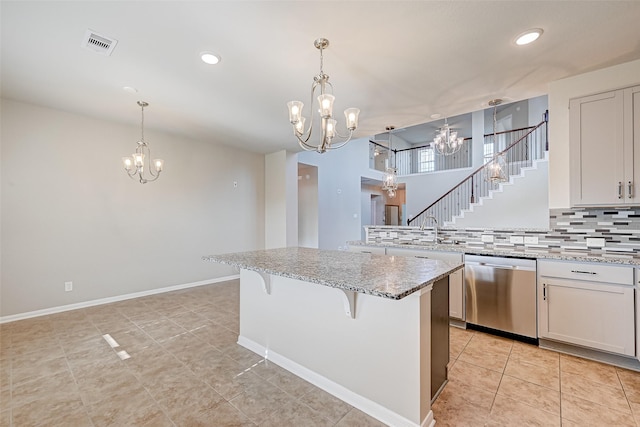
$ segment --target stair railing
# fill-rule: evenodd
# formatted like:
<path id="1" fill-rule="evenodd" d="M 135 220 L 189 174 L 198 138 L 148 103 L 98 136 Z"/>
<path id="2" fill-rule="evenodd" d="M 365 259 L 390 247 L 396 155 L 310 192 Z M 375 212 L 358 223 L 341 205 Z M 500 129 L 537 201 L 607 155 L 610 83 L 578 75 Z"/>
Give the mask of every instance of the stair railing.
<path id="1" fill-rule="evenodd" d="M 409 220 L 407 225 L 420 226 L 426 218 L 430 216 L 435 217 L 441 226 L 451 221 L 455 215 L 459 215 L 462 210 L 467 209 L 481 198 L 488 196 L 490 192 L 499 188 L 501 183 L 488 180 L 489 165 L 493 162 L 493 157 L 451 189 Z M 548 116 L 545 112 L 544 120 L 532 128 L 521 137 L 494 156 L 502 156 L 505 160 L 507 177 L 519 175 L 523 167 L 531 167 L 534 161 L 543 158 L 545 152 L 548 148 L 547 129 Z M 493 138 L 494 134 L 488 134 L 484 139 Z M 495 134 L 506 134 L 513 131 L 507 131 Z"/>

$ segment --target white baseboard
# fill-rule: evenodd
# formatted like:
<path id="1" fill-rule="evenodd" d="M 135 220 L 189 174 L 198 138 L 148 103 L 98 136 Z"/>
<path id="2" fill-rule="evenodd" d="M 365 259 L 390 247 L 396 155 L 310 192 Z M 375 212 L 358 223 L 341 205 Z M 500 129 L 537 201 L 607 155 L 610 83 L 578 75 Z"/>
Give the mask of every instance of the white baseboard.
<path id="1" fill-rule="evenodd" d="M 369 399 L 366 398 L 319 374 L 285 357 L 266 348 L 252 340 L 242 336 L 238 336 L 238 344 L 291 372 L 296 375 L 367 414 L 390 426 L 399 427 L 431 427 L 435 426 L 435 421 L 431 409 L 423 422 L 419 425 Z"/>
<path id="2" fill-rule="evenodd" d="M 49 308 L 12 315 L 0 317 L 0 324 L 63 312 L 105 304 L 136 298 L 146 296 L 174 291 L 194 287 L 217 283 L 237 279 L 239 278 L 239 274 L 195 282 L 170 286 L 144 291 L 93 300 Z"/>

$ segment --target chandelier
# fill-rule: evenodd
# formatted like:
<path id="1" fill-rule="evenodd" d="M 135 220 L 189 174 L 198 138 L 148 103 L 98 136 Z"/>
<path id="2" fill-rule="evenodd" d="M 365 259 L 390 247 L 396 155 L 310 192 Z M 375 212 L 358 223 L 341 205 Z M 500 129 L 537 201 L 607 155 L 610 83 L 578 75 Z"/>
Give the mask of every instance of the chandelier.
<path id="1" fill-rule="evenodd" d="M 152 161 L 153 165 L 153 171 L 151 167 L 151 155 L 149 145 L 144 139 L 144 110 L 149 104 L 143 100 L 136 103 L 141 107 L 141 138 L 137 143 L 136 151 L 129 157 L 122 157 L 125 170 L 132 179 L 137 176 L 139 178 L 139 182 L 143 184 L 157 180 L 163 168 L 164 161 L 161 159 L 155 159 Z M 146 168 L 149 175 L 145 175 L 145 158 L 146 160 Z"/>
<path id="2" fill-rule="evenodd" d="M 485 176 L 486 180 L 493 183 L 498 183 L 507 181 L 509 179 L 507 175 L 507 167 L 503 152 L 497 152 L 487 167 L 487 172 Z M 497 106 L 502 103 L 502 99 L 496 99 L 489 101 L 489 105 L 494 107 L 493 116 L 493 141 L 494 153 L 497 149 L 497 110 Z"/>
<path id="3" fill-rule="evenodd" d="M 327 93 L 327 88 L 333 93 L 333 88 L 329 81 L 329 76 L 323 72 L 323 50 L 328 47 L 329 41 L 323 37 L 315 40 L 314 45 L 320 52 L 320 73 L 314 79 L 311 91 L 311 115 L 315 111 L 314 104 L 314 97 L 318 91 L 317 99 L 320 118 L 321 134 L 320 143 L 316 146 L 308 143 L 313 131 L 313 115 L 311 118 L 309 128 L 305 131 L 305 119 L 302 115 L 303 103 L 299 101 L 291 101 L 287 103 L 289 114 L 289 119 L 296 137 L 301 148 L 307 151 L 315 151 L 323 153 L 330 149 L 337 149 L 349 142 L 358 124 L 358 116 L 361 111 L 357 108 L 347 108 L 344 112 L 346 120 L 347 135 L 341 135 L 336 128 L 337 121 L 332 116 L 333 105 L 335 97 L 331 93 Z M 336 137 L 342 140 L 332 145 L 333 141 Z"/>
<path id="4" fill-rule="evenodd" d="M 388 132 L 389 137 L 388 144 L 389 144 L 388 151 L 387 166 L 386 171 L 383 178 L 383 183 L 382 190 L 387 191 L 390 198 L 394 198 L 398 187 L 397 176 L 397 172 L 396 168 L 392 166 L 391 158 L 392 148 L 392 139 L 391 132 L 394 128 L 394 126 L 387 126 L 386 129 Z M 393 165 L 395 166 L 395 155 Z"/>
<path id="5" fill-rule="evenodd" d="M 445 122 L 431 144 L 433 149 L 439 154 L 447 156 L 452 155 L 458 152 L 464 143 L 464 138 L 457 136 L 457 132 L 448 125 L 446 117 Z"/>

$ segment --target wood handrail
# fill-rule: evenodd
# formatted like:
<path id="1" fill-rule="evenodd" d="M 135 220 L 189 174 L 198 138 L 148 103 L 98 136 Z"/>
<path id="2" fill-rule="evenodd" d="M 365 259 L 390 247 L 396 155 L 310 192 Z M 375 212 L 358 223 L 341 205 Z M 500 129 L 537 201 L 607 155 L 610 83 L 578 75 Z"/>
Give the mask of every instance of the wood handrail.
<path id="1" fill-rule="evenodd" d="M 412 218 L 407 221 L 407 225 L 410 225 L 412 221 L 419 217 L 447 196 L 452 193 L 458 188 L 462 186 L 465 182 L 472 178 L 478 173 L 487 167 L 494 160 L 490 160 L 481 166 L 465 178 L 443 195 L 419 213 Z M 527 129 L 531 129 L 527 133 L 507 147 L 503 150 L 495 154 L 494 157 L 501 156 L 517 144 L 526 138 L 537 129 L 547 122 L 544 120 L 537 125 L 532 127 L 517 129 L 513 131 L 506 131 L 511 132 Z"/>
<path id="2" fill-rule="evenodd" d="M 414 150 L 418 149 L 431 147 L 431 146 L 430 142 L 429 144 L 421 146 L 407 148 L 403 149 L 393 150 L 395 152 L 400 152 Z M 467 137 L 463 139 L 463 141 L 467 141 L 472 139 L 472 137 Z"/>
<path id="3" fill-rule="evenodd" d="M 391 151 L 395 153 L 400 152 L 407 151 L 424 148 L 428 148 L 432 145 L 430 144 L 402 149 L 391 149 Z M 511 133 L 526 130 L 533 129 L 538 126 L 528 126 L 530 127 L 525 127 L 506 131 L 496 132 L 495 135 L 499 135 L 507 133 Z M 388 150 L 390 148 L 372 140 L 369 140 L 369 143 L 373 144 L 380 147 Z M 489 134 L 484 134 L 483 137 L 491 136 L 495 133 L 491 133 Z M 467 137 L 462 140 L 467 141 L 472 139 L 472 137 Z"/>
<path id="4" fill-rule="evenodd" d="M 540 124 L 536 126 L 534 126 L 524 127 L 516 129 L 503 131 L 497 132 L 495 134 L 497 135 L 508 133 L 511 133 L 525 130 L 529 130 L 537 128 Z M 488 134 L 484 134 L 484 137 L 490 136 L 494 135 L 494 134 L 494 133 L 490 133 Z"/>

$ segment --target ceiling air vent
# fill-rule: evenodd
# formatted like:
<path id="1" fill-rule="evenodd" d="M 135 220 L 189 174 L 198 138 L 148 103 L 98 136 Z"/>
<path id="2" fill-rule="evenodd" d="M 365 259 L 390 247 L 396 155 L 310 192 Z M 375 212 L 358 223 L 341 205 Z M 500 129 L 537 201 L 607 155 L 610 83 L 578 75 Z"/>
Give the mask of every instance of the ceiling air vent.
<path id="1" fill-rule="evenodd" d="M 82 47 L 93 51 L 106 56 L 110 56 L 117 43 L 117 40 L 107 37 L 96 32 L 88 29 L 85 33 L 82 44 Z"/>

